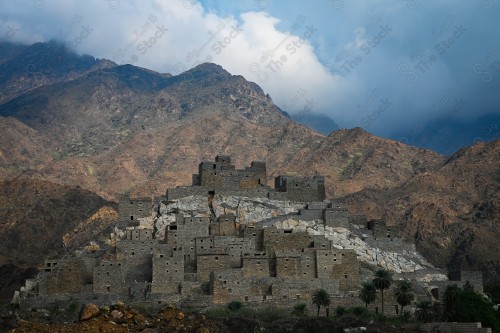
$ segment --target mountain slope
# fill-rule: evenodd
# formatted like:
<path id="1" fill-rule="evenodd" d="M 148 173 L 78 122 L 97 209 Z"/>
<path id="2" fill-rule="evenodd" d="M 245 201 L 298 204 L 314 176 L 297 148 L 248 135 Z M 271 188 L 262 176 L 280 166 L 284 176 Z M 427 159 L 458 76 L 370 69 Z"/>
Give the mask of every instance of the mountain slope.
<path id="1" fill-rule="evenodd" d="M 116 205 L 90 192 L 77 187 L 69 187 L 32 179 L 19 179 L 11 181 L 0 181 L 0 299 L 11 298 L 14 290 L 18 290 L 20 286 L 24 284 L 24 279 L 33 277 L 45 258 L 59 256 L 87 244 L 110 226 L 117 218 Z"/>
<path id="2" fill-rule="evenodd" d="M 0 42 L 0 103 L 3 103 L 31 90 L 58 82 L 66 82 L 98 69 L 110 68 L 117 65 L 107 60 L 100 60 L 88 55 L 81 56 L 70 50 L 62 43 L 55 41 L 51 41 L 46 43 L 36 43 L 30 46 L 14 44 L 7 42 Z"/>
<path id="3" fill-rule="evenodd" d="M 417 248 L 435 265 L 457 269 L 465 269 L 482 270 L 488 278 L 500 276 L 500 248 L 498 242 L 498 233 L 500 226 L 500 140 L 489 143 L 478 143 L 471 147 L 465 148 L 453 155 L 439 168 L 426 172 L 411 179 L 400 187 L 383 191 L 366 190 L 344 197 L 343 201 L 348 204 L 350 211 L 360 214 L 366 214 L 371 218 L 384 218 L 392 225 L 401 227 L 404 237 L 417 243 Z"/>
<path id="4" fill-rule="evenodd" d="M 291 114 L 292 119 L 296 121 L 325 135 L 329 135 L 332 132 L 339 129 L 339 126 L 328 116 L 324 114 L 319 114 L 303 111 L 295 114 Z"/>
<path id="5" fill-rule="evenodd" d="M 339 197 L 365 189 L 374 188 L 380 189 L 395 188 L 401 185 L 409 179 L 425 172 L 439 167 L 445 160 L 442 156 L 431 151 L 408 146 L 397 142 L 376 137 L 360 128 L 349 130 L 342 130 L 336 131 L 322 141 L 312 150 L 301 150 L 295 154 L 288 164 L 292 166 L 294 171 L 307 170 L 310 175 L 313 171 L 327 176 L 327 186 L 330 196 Z"/>
<path id="6" fill-rule="evenodd" d="M 0 183 L 0 205 L 2 212 L 0 223 L 0 253 L 12 259 L 16 259 L 17 263 L 32 265 L 38 263 L 41 257 L 59 255 L 65 251 L 72 237 L 79 237 L 72 233 L 81 223 L 85 223 L 103 207 L 115 209 L 115 205 L 90 192 L 77 187 L 67 187 L 43 181 L 30 179 L 26 180 L 5 181 Z M 64 236 L 71 232 L 70 238 Z M 90 239 L 83 239 L 84 243 Z"/>
<path id="7" fill-rule="evenodd" d="M 28 165 L 22 162 L 22 156 L 14 155 L 0 167 L 7 170 L 7 164 L 21 165 L 26 175 L 69 185 L 78 185 L 112 199 L 116 194 L 131 191 L 140 195 L 161 194 L 169 187 L 188 183 L 200 160 L 221 153 L 231 153 L 241 166 L 247 165 L 254 159 L 268 161 L 271 177 L 280 172 L 321 173 L 327 177 L 329 195 L 342 195 L 367 187 L 383 188 L 396 186 L 426 168 L 432 168 L 442 162 L 442 157 L 434 153 L 406 146 L 393 141 L 380 139 L 358 130 L 336 132 L 329 137 L 325 137 L 294 122 L 272 102 L 260 87 L 239 76 L 233 76 L 215 64 L 203 64 L 178 76 L 164 75 L 129 65 L 91 72 L 70 82 L 58 83 L 35 89 L 0 106 L 0 116 L 14 118 L 39 133 L 50 137 L 50 142 L 44 145 L 47 163 Z M 388 158 L 394 162 L 382 178 L 368 177 L 374 170 L 386 168 Z M 11 177 L 21 175 L 11 168 L 3 173 Z"/>

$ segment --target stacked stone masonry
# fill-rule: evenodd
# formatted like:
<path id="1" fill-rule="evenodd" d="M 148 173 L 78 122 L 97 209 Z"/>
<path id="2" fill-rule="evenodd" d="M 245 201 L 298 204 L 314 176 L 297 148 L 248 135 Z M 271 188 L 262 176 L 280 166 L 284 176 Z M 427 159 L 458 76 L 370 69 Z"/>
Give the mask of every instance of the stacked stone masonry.
<path id="1" fill-rule="evenodd" d="M 282 176 L 276 177 L 274 189 L 267 185 L 266 163 L 254 161 L 251 166 L 239 171 L 231 163 L 229 156 L 216 156 L 215 162 L 206 161 L 199 163 L 199 174 L 193 175 L 193 179 L 192 186 L 183 186 L 167 190 L 167 200 L 173 200 L 187 196 L 216 194 L 231 195 L 238 195 L 250 197 L 263 197 L 278 200 L 288 200 L 301 202 L 318 201 L 323 201 L 326 197 L 325 193 L 324 176 L 315 176 L 311 179 L 302 177 Z"/>
<path id="2" fill-rule="evenodd" d="M 161 211 L 147 199 L 131 199 L 124 196 L 119 206 L 120 222 L 129 221 L 126 229 L 116 241 L 116 245 L 105 253 L 92 256 L 79 256 L 47 261 L 43 274 L 32 285 L 33 294 L 42 297 L 67 294 L 74 294 L 85 300 L 91 295 L 104 302 L 113 299 L 123 299 L 132 302 L 167 302 L 198 298 L 205 294 L 212 304 L 224 304 L 233 300 L 255 304 L 295 304 L 299 302 L 310 303 L 311 295 L 317 288 L 323 288 L 341 304 L 362 305 L 356 296 L 361 282 L 359 253 L 355 247 L 347 248 L 326 235 L 326 230 L 353 230 L 369 243 L 392 250 L 401 248 L 408 252 L 415 251 L 414 245 L 402 242 L 397 228 L 387 226 L 383 220 L 367 220 L 365 216 L 350 216 L 346 208 L 338 203 L 325 200 L 324 178 L 318 175 L 310 179 L 296 177 L 280 176 L 276 178 L 274 190 L 266 185 L 267 178 L 265 162 L 255 162 L 243 170 L 238 170 L 232 165 L 228 156 L 217 156 L 214 162 L 201 162 L 198 175 L 193 175 L 193 185 L 189 187 L 178 187 L 167 192 L 167 202 L 174 202 L 183 196 L 202 195 L 197 204 L 206 205 L 205 209 L 176 209 L 168 212 L 162 228 L 145 227 L 136 221 Z M 300 203 L 294 213 L 290 206 L 282 211 L 285 216 L 274 215 L 279 209 L 272 204 L 267 204 L 260 199 L 252 199 L 273 211 L 265 221 L 246 220 L 236 211 L 219 206 L 214 208 L 213 199 L 216 194 L 223 195 L 227 194 Z M 482 276 L 473 272 L 460 272 L 449 278 L 464 282 L 468 280 L 478 290 L 482 290 Z M 305 222 L 317 229 L 294 227 L 277 227 L 290 224 L 289 219 Z"/>

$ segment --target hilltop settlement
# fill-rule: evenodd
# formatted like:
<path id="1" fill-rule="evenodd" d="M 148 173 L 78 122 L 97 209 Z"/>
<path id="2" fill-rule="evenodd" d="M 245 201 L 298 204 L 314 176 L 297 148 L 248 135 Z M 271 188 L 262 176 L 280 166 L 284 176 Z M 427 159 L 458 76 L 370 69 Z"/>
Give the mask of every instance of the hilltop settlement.
<path id="1" fill-rule="evenodd" d="M 123 195 L 119 204 L 119 221 L 105 241 L 95 241 L 85 248 L 64 257 L 46 259 L 44 271 L 15 293 L 14 300 L 25 310 L 54 306 L 65 307 L 71 304 L 93 303 L 99 305 L 112 304 L 119 301 L 153 307 L 172 305 L 202 310 L 236 300 L 251 308 L 266 305 L 291 306 L 298 303 L 311 304 L 312 293 L 320 287 L 330 293 L 334 306 L 365 306 L 358 296 L 361 283 L 373 277 L 373 271 L 381 267 L 392 271 L 395 279 L 411 280 L 415 287 L 416 300 L 428 299 L 440 304 L 444 288 L 451 283 L 462 285 L 467 281 L 478 291 L 482 291 L 482 277 L 480 272 L 446 272 L 431 265 L 416 251 L 415 245 L 402 239 L 398 226 L 387 225 L 384 220 L 369 220 L 364 216 L 353 216 L 340 204 L 325 197 L 325 178 L 319 175 L 310 178 L 282 175 L 275 178 L 274 187 L 269 186 L 265 162 L 255 162 L 243 169 L 236 169 L 229 156 L 216 156 L 214 161 L 204 161 L 199 164 L 199 173 L 192 176 L 192 185 L 169 189 L 162 198 L 131 198 Z M 398 313 L 398 307 L 392 297 L 385 299 L 387 312 Z M 378 301 L 370 307 L 379 307 Z"/>

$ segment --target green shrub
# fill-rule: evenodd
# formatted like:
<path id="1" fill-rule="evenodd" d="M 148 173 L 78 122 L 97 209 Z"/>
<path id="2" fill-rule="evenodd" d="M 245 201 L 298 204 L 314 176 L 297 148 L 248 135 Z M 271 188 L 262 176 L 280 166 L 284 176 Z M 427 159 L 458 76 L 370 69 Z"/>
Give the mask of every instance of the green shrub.
<path id="1" fill-rule="evenodd" d="M 464 290 L 460 289 L 459 290 L 457 298 L 453 308 L 453 313 L 450 319 L 454 321 L 463 322 L 475 322 L 479 321 L 482 322 L 483 326 L 492 328 L 493 332 L 500 332 L 500 312 L 493 309 L 493 303 L 474 291 L 469 289 Z"/>
<path id="2" fill-rule="evenodd" d="M 292 313 L 293 315 L 301 317 L 306 315 L 307 313 L 307 304 L 305 303 L 299 303 L 295 305 L 294 305 Z"/>
<path id="3" fill-rule="evenodd" d="M 231 302 L 227 304 L 227 308 L 232 311 L 235 312 L 239 311 L 243 306 L 243 304 L 239 301 L 231 301 Z"/>
<path id="4" fill-rule="evenodd" d="M 223 307 L 218 307 L 209 309 L 205 312 L 205 316 L 209 318 L 220 318 L 229 317 L 231 313 L 230 312 L 227 306 Z"/>
<path id="5" fill-rule="evenodd" d="M 339 317 L 343 315 L 348 313 L 348 310 L 345 308 L 341 306 L 340 306 L 335 309 L 335 314 L 338 318 Z"/>
<path id="6" fill-rule="evenodd" d="M 352 313 L 360 317 L 365 318 L 369 317 L 371 315 L 366 307 L 361 307 L 357 306 L 359 307 L 353 307 L 348 310 L 349 313 Z"/>
<path id="7" fill-rule="evenodd" d="M 68 306 L 68 312 L 70 312 L 72 314 L 77 314 L 79 311 L 79 307 L 77 303 L 74 302 L 72 303 Z"/>
<path id="8" fill-rule="evenodd" d="M 403 321 L 406 322 L 410 322 L 412 320 L 413 316 L 411 312 L 409 311 L 404 311 L 401 315 Z"/>
<path id="9" fill-rule="evenodd" d="M 500 304 L 500 280 L 495 280 L 497 281 L 490 282 L 485 285 L 484 288 L 485 293 L 489 296 L 494 304 Z"/>
<path id="10" fill-rule="evenodd" d="M 270 306 L 258 310 L 256 313 L 256 317 L 261 320 L 265 322 L 272 322 L 277 320 L 289 318 L 290 315 L 286 309 L 274 306 Z"/>

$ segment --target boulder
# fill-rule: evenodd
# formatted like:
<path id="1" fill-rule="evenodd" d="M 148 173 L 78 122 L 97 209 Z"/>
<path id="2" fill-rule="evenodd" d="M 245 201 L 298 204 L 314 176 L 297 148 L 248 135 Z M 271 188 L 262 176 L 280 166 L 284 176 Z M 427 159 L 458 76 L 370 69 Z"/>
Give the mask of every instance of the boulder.
<path id="1" fill-rule="evenodd" d="M 80 317 L 80 321 L 83 321 L 91 319 L 99 315 L 100 311 L 99 307 L 96 305 L 92 303 L 90 303 L 83 307 Z"/>
<path id="2" fill-rule="evenodd" d="M 113 310 L 111 313 L 112 317 L 115 319 L 119 319 L 123 317 L 123 312 L 122 312 L 118 310 Z"/>

